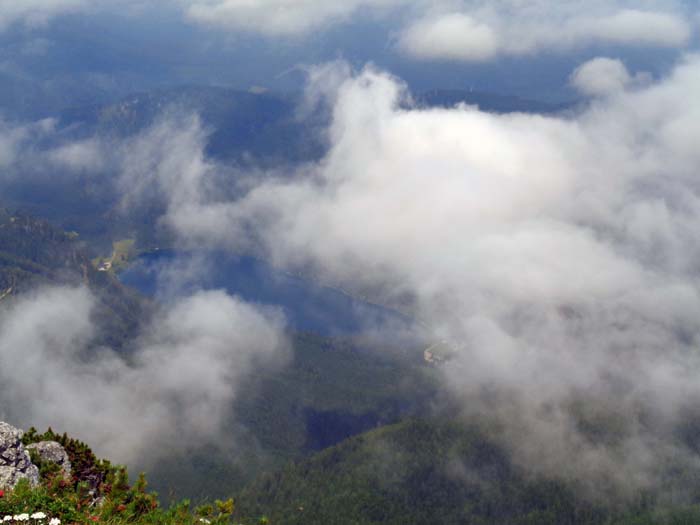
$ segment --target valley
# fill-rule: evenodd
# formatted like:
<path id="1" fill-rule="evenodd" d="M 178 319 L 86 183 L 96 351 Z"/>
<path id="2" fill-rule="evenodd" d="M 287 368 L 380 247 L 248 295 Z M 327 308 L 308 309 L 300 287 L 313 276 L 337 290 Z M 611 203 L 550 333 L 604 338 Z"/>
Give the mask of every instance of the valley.
<path id="1" fill-rule="evenodd" d="M 700 523 L 700 242 L 699 128 L 700 118 L 700 8 L 685 0 L 601 1 L 345 0 L 184 0 L 178 1 L 0 0 L 0 521 L 5 525 L 684 525 Z"/>

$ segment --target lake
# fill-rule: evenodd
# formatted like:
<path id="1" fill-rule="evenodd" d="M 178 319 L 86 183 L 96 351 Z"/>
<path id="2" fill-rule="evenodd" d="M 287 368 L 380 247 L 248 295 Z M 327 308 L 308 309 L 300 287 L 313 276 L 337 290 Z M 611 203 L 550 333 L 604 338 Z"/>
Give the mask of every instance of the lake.
<path id="1" fill-rule="evenodd" d="M 162 250 L 147 253 L 139 257 L 125 270 L 118 275 L 121 282 L 138 290 L 142 293 L 166 303 L 197 290 L 222 289 L 249 302 L 279 307 L 284 311 L 290 328 L 300 331 L 311 331 L 326 336 L 359 334 L 369 331 L 384 331 L 399 332 L 413 326 L 413 320 L 392 310 L 356 299 L 336 289 L 318 284 L 284 272 L 257 258 L 233 255 L 219 252 L 195 253 Z"/>

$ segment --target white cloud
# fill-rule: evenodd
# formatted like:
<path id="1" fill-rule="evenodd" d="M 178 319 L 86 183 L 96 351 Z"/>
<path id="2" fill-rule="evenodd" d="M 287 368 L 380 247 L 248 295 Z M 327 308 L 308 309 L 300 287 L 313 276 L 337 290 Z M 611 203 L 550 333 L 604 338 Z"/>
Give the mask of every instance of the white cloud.
<path id="1" fill-rule="evenodd" d="M 689 44 L 692 26 L 686 21 L 689 10 L 674 2 L 646 2 L 643 9 L 624 1 L 612 2 L 591 1 L 584 4 L 568 0 L 557 2 L 519 2 L 515 0 L 502 0 L 495 2 L 465 1 L 458 3 L 459 11 L 435 12 L 416 10 L 417 20 L 404 29 L 398 40 L 399 49 L 408 55 L 420 59 L 426 58 L 459 61 L 473 61 L 505 55 L 522 55 L 540 53 L 563 52 L 589 45 L 617 45 L 642 47 L 683 48 Z M 441 27 L 451 28 L 447 33 L 441 34 L 436 31 Z M 453 10 L 455 4 L 448 4 Z"/>
<path id="2" fill-rule="evenodd" d="M 0 0 L 0 31 L 15 23 L 31 26 L 44 24 L 53 17 L 66 12 L 118 12 L 135 16 L 152 16 L 160 10 L 174 10 L 191 22 L 234 32 L 255 33 L 274 38 L 304 37 L 316 31 L 322 31 L 349 20 L 361 13 L 379 16 L 387 13 L 387 34 L 391 33 L 397 23 L 404 25 L 397 38 L 398 48 L 406 55 L 425 60 L 482 61 L 500 56 L 569 51 L 583 46 L 602 45 L 684 48 L 689 44 L 694 27 L 692 21 L 698 11 L 678 0 L 647 0 L 643 2 L 594 0 L 584 3 L 572 0 L 522 2 L 518 0 L 437 0 L 348 0 L 341 2 L 318 0 L 157 0 L 150 3 L 139 0 L 116 0 L 108 5 L 94 0 Z"/>
<path id="3" fill-rule="evenodd" d="M 631 9 L 626 9 L 590 22 L 588 26 L 581 29 L 581 37 L 604 42 L 655 46 L 664 47 L 682 47 L 687 44 L 691 33 L 690 27 L 684 19 L 677 15 L 661 12 L 642 11 Z"/>
<path id="4" fill-rule="evenodd" d="M 106 154 L 103 144 L 98 140 L 93 138 L 87 140 L 62 144 L 47 152 L 47 158 L 51 164 L 63 167 L 73 171 L 88 171 L 97 172 L 105 167 Z"/>
<path id="5" fill-rule="evenodd" d="M 5 122 L 0 119 L 0 165 L 3 169 L 0 179 L 0 183 L 9 180 L 20 180 L 38 179 L 48 176 L 56 179 L 58 174 L 65 176 L 90 174 L 100 177 L 120 158 L 119 144 L 111 144 L 106 139 L 93 137 L 82 140 L 72 140 L 61 135 L 56 119 L 48 118 L 28 123 Z"/>
<path id="6" fill-rule="evenodd" d="M 200 190 L 213 180 L 200 169 L 188 194 L 197 196 L 187 207 L 181 189 L 173 187 L 168 217 L 196 217 L 196 221 L 170 221 L 186 238 L 233 246 L 262 246 L 267 257 L 288 269 L 303 269 L 376 300 L 411 311 L 441 338 L 448 338 L 462 348 L 459 358 L 445 368 L 450 389 L 465 400 L 465 409 L 498 418 L 515 458 L 533 469 L 596 480 L 612 478 L 629 487 L 651 482 L 670 449 L 689 462 L 672 432 L 678 413 L 700 398 L 695 378 L 700 366 L 693 350 L 700 340 L 700 292 L 696 262 L 699 256 L 700 198 L 696 182 L 700 153 L 694 140 L 700 133 L 700 59 L 689 56 L 667 79 L 599 99 L 575 116 L 493 115 L 466 106 L 449 109 L 405 109 L 405 88 L 394 78 L 371 68 L 338 82 L 348 67 L 332 65 L 311 75 L 315 80 L 332 79 L 336 90 L 327 96 L 333 110 L 330 153 L 316 165 L 279 178 L 254 178 L 239 187 L 239 199 L 213 198 Z M 619 421 L 617 446 L 595 446 L 580 430 L 571 403 L 582 403 L 596 414 Z M 313 86 L 314 97 L 329 90 Z"/>
<path id="7" fill-rule="evenodd" d="M 489 59 L 496 55 L 500 46 L 496 35 L 492 28 L 485 24 L 478 22 L 468 15 L 459 13 L 453 13 L 432 18 L 420 20 L 404 30 L 400 38 L 399 45 L 402 50 L 412 56 L 421 59 L 476 61 Z"/>
<path id="8" fill-rule="evenodd" d="M 328 2 L 320 0 L 194 0 L 181 2 L 189 18 L 197 22 L 237 31 L 256 32 L 271 36 L 296 36 L 323 29 L 344 21 L 361 11 L 374 13 L 403 11 L 403 19 L 406 24 L 399 38 L 400 49 L 416 58 L 467 61 L 488 59 L 500 54 L 517 54 L 570 49 L 577 46 L 596 44 L 619 44 L 636 46 L 673 47 L 682 48 L 688 44 L 692 27 L 686 20 L 693 14 L 687 6 L 673 0 L 648 0 L 644 2 L 593 0 L 584 4 L 574 0 L 523 2 L 516 0 L 485 1 L 481 0 L 350 0 L 343 2 Z"/>
<path id="9" fill-rule="evenodd" d="M 598 99 L 579 114 L 566 117 L 486 114 L 468 106 L 449 109 L 406 109 L 405 87 L 395 78 L 370 68 L 354 76 L 347 66 L 337 64 L 311 71 L 313 103 L 326 96 L 333 111 L 329 152 L 321 162 L 278 178 L 274 172 L 231 185 L 227 171 L 205 157 L 206 133 L 196 116 L 167 115 L 151 128 L 119 145 L 112 145 L 126 207 L 144 198 L 164 198 L 168 208 L 163 220 L 187 243 L 244 248 L 258 247 L 278 265 L 308 271 L 384 303 L 410 310 L 436 333 L 463 347 L 462 356 L 446 368 L 447 383 L 469 406 L 500 418 L 517 458 L 535 468 L 561 470 L 564 458 L 569 469 L 597 474 L 615 472 L 623 478 L 645 484 L 672 441 L 668 436 L 678 410 L 700 396 L 695 380 L 698 364 L 691 351 L 700 339 L 700 292 L 697 275 L 700 198 L 695 181 L 700 158 L 696 137 L 700 135 L 700 59 L 690 56 L 657 84 L 640 85 L 619 62 L 600 60 L 583 65 L 573 76 L 574 82 L 589 93 L 617 95 Z M 523 3 L 513 3 L 501 13 L 484 4 L 454 17 L 457 26 L 487 25 L 497 35 L 498 53 L 523 53 L 616 40 L 647 45 L 649 41 L 634 37 L 638 20 L 621 7 L 593 2 L 583 17 L 568 1 L 549 14 L 550 2 L 532 3 L 516 27 Z M 569 403 L 597 396 L 604 401 L 593 406 L 623 423 L 622 450 L 594 447 L 576 428 Z M 164 340 L 181 340 L 176 328 L 187 316 L 143 342 L 144 357 Z M 250 27 L 280 35 L 308 30 L 307 26 L 283 23 L 268 31 L 257 21 Z M 55 150 L 54 159 L 84 159 L 80 148 Z M 498 390 L 495 406 L 478 403 L 483 387 Z M 7 134 L 5 159 L 15 159 L 18 140 Z M 88 338 L 90 327 L 64 335 L 70 341 Z M 636 406 L 643 407 L 654 428 L 645 428 Z M 596 20 L 616 21 L 593 31 Z M 656 35 L 659 46 L 674 41 Z M 239 3 L 251 9 L 263 4 Z"/>
<path id="10" fill-rule="evenodd" d="M 618 62 L 599 59 L 581 67 L 573 76 L 581 87 L 602 95 L 579 113 L 567 116 L 493 115 L 471 107 L 420 109 L 405 107 L 409 98 L 400 80 L 370 67 L 355 75 L 346 64 L 338 63 L 311 70 L 310 106 L 325 102 L 331 106 L 330 150 L 320 162 L 284 173 L 253 173 L 247 178 L 214 163 L 204 153 L 208 136 L 197 116 L 170 112 L 145 131 L 109 148 L 126 207 L 140 205 L 143 199 L 160 199 L 167 206 L 162 221 L 177 233 L 180 244 L 260 251 L 271 261 L 291 270 L 302 270 L 375 300 L 412 312 L 440 338 L 447 338 L 462 348 L 459 357 L 444 368 L 450 391 L 464 399 L 465 411 L 478 411 L 498 419 L 516 460 L 534 469 L 597 480 L 607 476 L 629 486 L 650 484 L 669 450 L 690 462 L 671 433 L 685 404 L 700 400 L 695 378 L 700 366 L 692 351 L 700 339 L 700 288 L 698 284 L 700 201 L 696 178 L 700 157 L 695 138 L 700 135 L 700 58 L 689 56 L 665 79 L 643 85 Z M 226 361 L 223 341 L 242 341 L 233 326 L 255 324 L 255 314 L 232 299 L 217 295 L 187 300 L 164 317 L 141 342 L 135 369 L 108 353 L 85 370 L 99 378 L 116 377 L 103 393 L 130 410 L 109 414 L 119 421 L 143 421 L 145 430 L 115 456 L 152 442 L 149 421 L 163 420 L 166 427 L 180 429 L 185 423 L 162 406 L 205 400 L 215 415 L 236 395 L 219 376 L 185 358 L 202 345 L 219 371 L 248 370 L 250 353 L 242 352 L 242 363 Z M 88 298 L 81 315 L 26 302 L 27 313 L 5 316 L 2 352 L 12 356 L 12 348 L 37 347 L 40 362 L 49 346 L 74 364 L 70 348 L 84 348 L 92 327 L 84 321 Z M 597 416 L 620 420 L 619 447 L 596 447 L 580 430 L 571 404 L 582 403 Z M 161 362 L 167 346 L 174 359 L 155 391 L 141 383 Z M 84 160 L 80 145 L 52 150 L 50 156 Z M 125 383 L 156 402 L 138 406 L 120 386 Z M 182 371 L 194 367 L 212 389 L 199 390 Z M 30 319 L 58 319 L 50 328 L 76 327 L 54 335 Z M 80 425 L 85 437 L 108 440 Z M 50 121 L 31 132 L 52 133 Z M 31 412 L 41 423 L 45 414 L 33 404 Z M 193 395 L 182 399 L 174 394 L 181 386 Z M 66 424 L 80 424 L 77 414 L 68 413 Z M 216 430 L 215 418 L 197 427 Z M 82 374 L 81 366 L 72 366 L 69 374 Z M 80 376 L 68 375 L 72 382 L 86 381 Z"/>
<path id="11" fill-rule="evenodd" d="M 196 0 L 187 7 L 186 13 L 193 21 L 241 31 L 259 32 L 271 36 L 286 36 L 303 34 L 345 20 L 362 8 L 381 9 L 407 3 L 407 0 L 347 0 L 340 2 L 331 2 L 322 0 Z"/>
<path id="12" fill-rule="evenodd" d="M 146 326 L 134 353 L 127 358 L 105 348 L 97 349 L 88 347 L 97 329 L 90 320 L 94 299 L 86 289 L 55 288 L 42 290 L 3 307 L 0 311 L 0 419 L 7 419 L 21 425 L 64 429 L 90 443 L 98 452 L 120 462 L 138 461 L 141 465 L 155 461 L 174 451 L 180 452 L 191 446 L 220 439 L 223 423 L 230 414 L 232 402 L 238 394 L 241 381 L 257 367 L 283 363 L 286 355 L 282 320 L 274 313 L 261 311 L 219 291 L 203 292 L 182 299 L 167 309 L 150 326 Z"/>
<path id="13" fill-rule="evenodd" d="M 231 419 L 231 410 L 241 384 L 256 368 L 282 365 L 287 358 L 283 316 L 277 311 L 247 304 L 220 291 L 199 292 L 189 296 L 173 293 L 155 320 L 144 327 L 129 356 L 119 355 L 107 348 L 93 347 L 98 327 L 90 320 L 95 299 L 87 289 L 55 288 L 40 290 L 11 302 L 2 301 L 0 310 L 0 416 L 19 425 L 62 428 L 90 443 L 99 453 L 118 461 L 144 466 L 172 453 L 210 442 L 231 442 L 222 438 L 222 425 Z M 176 216 L 185 223 L 197 224 L 196 201 L 210 202 L 214 195 L 205 189 L 217 177 L 203 155 L 206 136 L 197 117 L 173 112 L 142 133 L 124 140 L 95 137 L 73 141 L 61 136 L 53 119 L 20 126 L 0 122 L 0 163 L 4 177 L 36 178 L 34 184 L 41 185 L 44 176 L 56 179 L 88 175 L 121 196 L 124 206 L 140 206 L 146 199 L 159 199 L 167 187 L 172 209 L 182 208 Z M 167 276 L 170 287 L 182 293 L 191 277 L 185 270 L 170 268 Z M 199 277 L 204 264 L 192 270 Z M 122 177 L 111 179 L 114 171 Z"/>
<path id="14" fill-rule="evenodd" d="M 604 95 L 618 93 L 622 91 L 631 84 L 634 80 L 623 63 L 619 60 L 602 57 L 597 57 L 581 65 L 573 72 L 570 80 L 573 87 L 577 89 L 581 94 L 592 96 Z"/>

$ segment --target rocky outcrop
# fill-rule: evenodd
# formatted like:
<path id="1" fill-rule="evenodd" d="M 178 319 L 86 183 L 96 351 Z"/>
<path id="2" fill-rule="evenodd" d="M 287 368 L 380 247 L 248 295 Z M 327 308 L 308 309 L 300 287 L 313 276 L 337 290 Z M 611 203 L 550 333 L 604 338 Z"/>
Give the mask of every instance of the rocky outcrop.
<path id="1" fill-rule="evenodd" d="M 4 422 L 0 422 L 0 489 L 6 489 L 14 487 L 20 479 L 28 479 L 31 484 L 35 486 L 39 481 L 39 470 L 31 461 L 29 453 L 24 447 L 21 440 L 24 432 Z"/>
<path id="2" fill-rule="evenodd" d="M 71 473 L 71 464 L 67 452 L 58 442 L 52 441 L 44 441 L 31 444 L 26 447 L 27 450 L 34 450 L 41 459 L 42 462 L 54 463 L 60 467 L 66 479 L 70 479 Z"/>

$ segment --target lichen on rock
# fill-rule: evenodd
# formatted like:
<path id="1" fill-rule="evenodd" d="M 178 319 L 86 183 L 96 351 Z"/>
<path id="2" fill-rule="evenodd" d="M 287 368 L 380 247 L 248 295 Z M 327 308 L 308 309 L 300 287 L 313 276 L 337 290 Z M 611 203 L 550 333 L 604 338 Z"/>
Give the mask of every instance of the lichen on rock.
<path id="1" fill-rule="evenodd" d="M 31 485 L 36 486 L 39 482 L 39 470 L 31 461 L 30 455 L 23 445 L 21 440 L 24 432 L 4 422 L 0 422 L 0 489 L 7 489 L 12 488 L 22 479 L 28 479 Z"/>
<path id="2" fill-rule="evenodd" d="M 62 445 L 55 441 L 43 441 L 25 446 L 28 451 L 34 450 L 38 455 L 42 462 L 55 464 L 60 468 L 65 479 L 70 479 L 71 475 L 71 463 L 67 452 Z"/>

